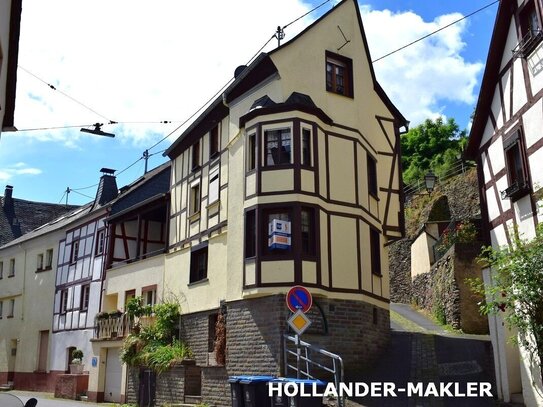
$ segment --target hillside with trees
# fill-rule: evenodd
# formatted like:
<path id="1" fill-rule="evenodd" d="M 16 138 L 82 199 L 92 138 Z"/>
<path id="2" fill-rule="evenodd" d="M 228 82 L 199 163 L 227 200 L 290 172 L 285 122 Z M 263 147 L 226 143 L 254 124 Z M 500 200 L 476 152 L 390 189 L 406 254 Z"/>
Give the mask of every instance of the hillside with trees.
<path id="1" fill-rule="evenodd" d="M 422 179 L 430 171 L 439 177 L 441 177 L 449 172 L 454 165 L 461 159 L 462 152 L 467 142 L 466 130 L 460 130 L 458 125 L 452 117 L 445 121 L 440 117 L 433 121 L 428 119 L 423 123 L 411 129 L 406 133 L 401 136 L 402 162 L 403 172 L 403 180 L 405 184 L 412 184 Z"/>

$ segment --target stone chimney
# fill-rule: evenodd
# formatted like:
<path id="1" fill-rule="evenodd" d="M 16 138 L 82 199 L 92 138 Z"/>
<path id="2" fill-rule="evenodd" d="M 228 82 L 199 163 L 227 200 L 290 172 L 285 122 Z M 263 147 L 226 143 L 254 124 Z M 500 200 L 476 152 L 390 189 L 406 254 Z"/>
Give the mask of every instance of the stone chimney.
<path id="1" fill-rule="evenodd" d="M 4 210 L 8 210 L 13 209 L 13 200 L 12 196 L 13 190 L 13 186 L 9 185 L 6 185 L 3 199 L 2 204 L 2 208 L 3 206 Z"/>
<path id="2" fill-rule="evenodd" d="M 101 176 L 99 185 L 98 187 L 94 204 L 100 206 L 104 205 L 108 203 L 117 197 L 118 193 L 118 188 L 116 182 L 116 177 L 112 174 L 114 174 L 115 170 L 107 168 L 103 168 L 99 171 L 104 175 Z"/>

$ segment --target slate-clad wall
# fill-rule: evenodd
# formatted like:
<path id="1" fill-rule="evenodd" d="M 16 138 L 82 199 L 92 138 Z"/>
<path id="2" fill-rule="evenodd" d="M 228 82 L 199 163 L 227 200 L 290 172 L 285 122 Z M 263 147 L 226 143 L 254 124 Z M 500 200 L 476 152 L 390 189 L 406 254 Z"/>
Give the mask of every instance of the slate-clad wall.
<path id="1" fill-rule="evenodd" d="M 211 405 L 231 407 L 230 386 L 227 381 L 229 376 L 238 375 L 284 375 L 283 366 L 283 349 L 282 336 L 287 328 L 287 319 L 291 315 L 285 303 L 284 295 L 275 295 L 266 297 L 232 302 L 226 305 L 226 321 L 227 343 L 226 366 L 208 366 L 208 342 L 210 314 L 217 313 L 218 310 L 185 315 L 181 316 L 181 338 L 191 347 L 197 365 L 201 367 L 201 387 L 202 401 Z M 341 356 L 345 364 L 346 381 L 350 378 L 354 372 L 366 368 L 380 356 L 388 344 L 390 320 L 389 311 L 360 301 L 315 298 L 313 308 L 308 314 L 315 324 L 309 331 L 301 336 L 303 340 Z M 184 378 L 181 374 L 157 375 L 157 401 L 162 400 L 166 403 L 171 394 L 177 395 L 180 390 L 172 380 L 175 376 L 175 383 Z M 132 387 L 130 374 L 128 402 L 134 402 L 134 396 L 130 397 Z"/>

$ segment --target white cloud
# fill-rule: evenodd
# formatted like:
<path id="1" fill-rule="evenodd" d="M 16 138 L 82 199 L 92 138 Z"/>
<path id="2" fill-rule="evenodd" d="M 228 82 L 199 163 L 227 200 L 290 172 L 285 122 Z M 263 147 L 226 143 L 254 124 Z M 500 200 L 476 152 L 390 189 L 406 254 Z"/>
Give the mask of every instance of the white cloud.
<path id="1" fill-rule="evenodd" d="M 38 175 L 42 173 L 42 170 L 37 168 L 28 167 L 25 163 L 20 162 L 0 169 L 0 181 L 4 182 L 8 181 L 14 177 L 18 175 Z"/>
<path id="2" fill-rule="evenodd" d="M 378 80 L 391 99 L 408 120 L 415 125 L 428 118 L 435 118 L 443 115 L 444 105 L 449 102 L 455 102 L 472 105 L 476 99 L 474 88 L 477 82 L 477 76 L 485 66 L 481 63 L 473 63 L 465 61 L 461 54 L 466 44 L 462 39 L 467 29 L 467 22 L 464 20 L 436 34 L 375 63 L 374 68 Z M 438 29 L 461 17 L 458 13 L 442 15 L 429 22 L 424 21 L 421 17 L 411 11 L 395 13 L 388 10 L 378 11 L 362 5 L 361 13 L 372 57 L 374 60 Z"/>
<path id="3" fill-rule="evenodd" d="M 128 123 L 103 127 L 104 131 L 116 133 L 118 142 L 145 148 L 173 130 L 231 78 L 236 67 L 247 62 L 273 33 L 278 25 L 284 25 L 305 13 L 311 7 L 300 0 L 277 0 L 273 2 L 257 2 L 250 0 L 199 2 L 128 0 L 86 2 L 70 0 L 58 0 L 53 7 L 41 0 L 25 0 L 22 22 L 19 64 L 59 90 L 55 92 L 44 83 L 20 69 L 18 75 L 16 124 L 19 129 L 74 125 L 74 128 L 20 133 L 15 135 L 63 144 L 67 147 L 78 149 L 80 139 L 97 137 L 79 132 L 79 126 L 111 120 L 122 122 L 175 121 L 169 124 L 142 124 Z M 442 115 L 446 103 L 456 102 L 471 104 L 475 101 L 474 88 L 477 76 L 483 68 L 482 63 L 468 63 L 461 57 L 467 25 L 464 21 L 375 64 L 377 78 L 394 103 L 414 125 L 427 118 Z M 412 12 L 393 13 L 388 10 L 378 11 L 361 5 L 362 16 L 373 58 L 377 58 L 458 18 L 459 14 L 442 15 L 429 22 Z M 311 22 L 313 14 L 287 28 L 285 41 L 290 39 Z M 85 104 L 97 113 L 92 112 L 66 97 L 60 91 Z M 276 41 L 272 40 L 267 49 L 275 47 Z M 325 12 L 330 6 L 326 5 L 320 11 Z"/>
<path id="4" fill-rule="evenodd" d="M 75 147 L 80 137 L 97 137 L 80 133 L 77 126 L 111 120 L 120 122 L 179 121 L 171 124 L 131 124 L 104 126 L 103 130 L 116 133 L 119 141 L 146 147 L 174 129 L 231 78 L 236 67 L 247 62 L 270 37 L 278 25 L 284 25 L 305 13 L 310 7 L 301 0 L 277 0 L 273 2 L 258 2 L 247 0 L 200 2 L 129 0 L 108 1 L 104 0 L 86 1 L 60 0 L 55 2 L 55 7 L 41 0 L 25 0 L 22 21 L 19 65 L 60 90 L 55 91 L 33 76 L 19 68 L 16 114 L 16 124 L 19 129 L 77 125 L 71 129 L 19 133 L 26 137 L 33 137 L 40 141 L 64 142 L 68 147 Z M 305 18 L 286 29 L 287 41 L 308 24 Z M 97 112 L 93 113 L 58 92 L 63 92 Z M 269 46 L 277 44 L 274 39 Z"/>

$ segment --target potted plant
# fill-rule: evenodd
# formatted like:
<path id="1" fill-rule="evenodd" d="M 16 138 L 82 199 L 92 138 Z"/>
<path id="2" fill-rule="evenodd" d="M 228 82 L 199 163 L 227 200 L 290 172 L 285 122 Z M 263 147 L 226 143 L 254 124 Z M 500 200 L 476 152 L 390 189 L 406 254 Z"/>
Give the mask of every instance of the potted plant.
<path id="1" fill-rule="evenodd" d="M 103 311 L 96 314 L 96 319 L 98 320 L 102 320 L 109 319 L 109 313 L 104 311 Z"/>
<path id="2" fill-rule="evenodd" d="M 123 312 L 119 310 L 115 310 L 117 311 L 113 311 L 109 313 L 109 317 L 112 318 L 118 318 L 122 316 L 123 314 Z"/>
<path id="3" fill-rule="evenodd" d="M 72 353 L 72 359 L 70 365 L 69 364 L 71 374 L 82 374 L 84 369 L 83 358 L 84 355 L 82 350 L 78 349 L 75 349 Z"/>

